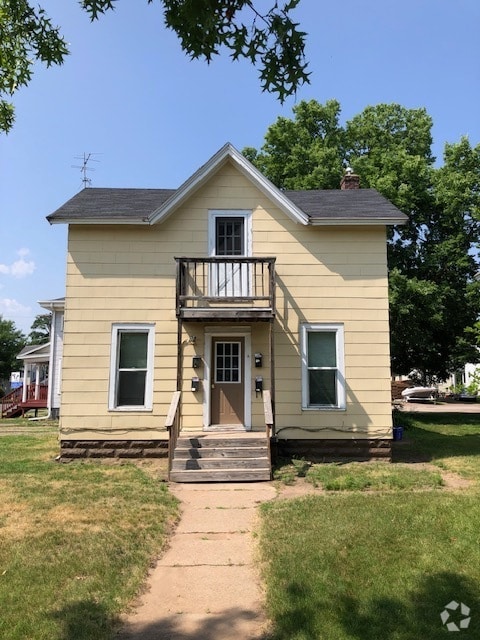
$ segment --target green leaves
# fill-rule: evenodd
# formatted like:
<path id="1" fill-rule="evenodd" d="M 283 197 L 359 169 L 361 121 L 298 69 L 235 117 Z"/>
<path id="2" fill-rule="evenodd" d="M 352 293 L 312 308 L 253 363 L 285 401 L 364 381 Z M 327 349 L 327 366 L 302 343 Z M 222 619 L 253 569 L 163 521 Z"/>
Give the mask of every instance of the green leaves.
<path id="1" fill-rule="evenodd" d="M 299 86 L 308 81 L 307 64 L 304 56 L 305 38 L 306 34 L 298 29 L 298 23 L 293 22 L 289 14 L 298 4 L 298 0 L 291 1 L 279 9 L 277 1 L 266 13 L 260 13 L 252 0 L 163 0 L 165 25 L 176 33 L 180 40 L 182 48 L 192 59 L 204 58 L 209 64 L 215 55 L 219 54 L 222 47 L 230 50 L 231 59 L 246 58 L 258 67 L 262 89 L 277 94 L 282 103 L 287 96 L 294 94 Z"/>
<path id="2" fill-rule="evenodd" d="M 289 16 L 301 0 L 291 0 L 280 7 L 278 0 L 269 9 L 262 13 L 256 9 L 254 0 L 157 0 L 163 5 L 165 25 L 177 34 L 183 50 L 193 59 L 202 58 L 209 63 L 225 47 L 234 61 L 244 57 L 258 68 L 262 90 L 276 94 L 282 103 L 289 96 L 295 94 L 299 86 L 310 81 L 304 53 L 306 35 Z M 0 131 L 8 132 L 14 124 L 14 107 L 6 98 L 30 81 L 35 60 L 40 60 L 48 66 L 62 63 L 68 52 L 68 47 L 58 28 L 54 27 L 42 8 L 34 9 L 28 0 L 0 0 Z M 89 15 L 92 21 L 99 19 L 106 12 L 115 8 L 117 0 L 79 0 L 81 6 Z M 147 0 L 148 5 L 155 0 Z"/>
<path id="3" fill-rule="evenodd" d="M 8 132 L 14 124 L 14 107 L 6 98 L 12 95 L 19 87 L 27 85 L 31 78 L 33 65 L 36 59 L 49 66 L 53 64 L 61 64 L 68 53 L 68 48 L 57 27 L 54 27 L 42 8 L 34 9 L 27 0 L 0 0 L 0 131 Z"/>
<path id="4" fill-rule="evenodd" d="M 21 331 L 17 329 L 13 321 L 3 319 L 0 314 L 0 381 L 5 380 L 9 380 L 11 372 L 15 370 L 19 367 L 19 362 L 16 357 L 25 344 L 25 337 Z"/>
<path id="5" fill-rule="evenodd" d="M 308 102 L 302 101 L 293 108 L 294 120 L 281 117 L 266 131 L 264 147 L 258 152 L 248 151 L 248 157 L 254 160 L 255 165 L 275 184 L 282 189 L 338 188 L 342 174 L 342 165 L 344 157 L 344 131 L 339 124 L 340 105 L 336 100 L 327 101 L 324 106 L 313 100 Z"/>
<path id="6" fill-rule="evenodd" d="M 431 118 L 424 109 L 408 109 L 397 104 L 369 106 L 342 127 L 339 123 L 341 105 L 333 100 L 322 105 L 314 100 L 301 102 L 293 108 L 293 119 L 280 118 L 268 128 L 262 149 L 244 149 L 244 154 L 279 187 L 285 189 L 309 189 L 338 188 L 345 164 L 349 164 L 360 177 L 362 187 L 375 188 L 409 216 L 407 223 L 390 231 L 388 250 L 390 277 L 390 304 L 392 365 L 395 373 L 407 374 L 414 369 L 420 371 L 425 379 L 445 378 L 448 373 L 464 363 L 478 361 L 478 318 L 480 314 L 480 283 L 474 278 L 479 266 L 477 253 L 480 228 L 480 144 L 473 149 L 465 137 L 457 144 L 446 145 L 443 167 L 435 168 L 432 153 Z"/>

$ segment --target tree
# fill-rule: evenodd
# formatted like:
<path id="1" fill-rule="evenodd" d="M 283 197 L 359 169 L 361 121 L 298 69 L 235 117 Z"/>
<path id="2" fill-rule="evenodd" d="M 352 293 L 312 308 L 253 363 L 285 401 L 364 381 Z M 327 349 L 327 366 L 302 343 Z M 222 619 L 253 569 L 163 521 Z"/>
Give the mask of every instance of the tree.
<path id="1" fill-rule="evenodd" d="M 20 330 L 16 329 L 14 322 L 9 320 L 4 320 L 0 314 L 0 381 L 5 381 L 10 379 L 10 374 L 18 368 L 20 362 L 15 358 L 24 346 L 26 341 L 24 334 Z"/>
<path id="2" fill-rule="evenodd" d="M 35 344 L 41 345 L 48 342 L 50 338 L 52 316 L 51 313 L 37 315 L 31 326 L 31 330 L 28 337 L 28 344 L 36 345 Z"/>
<path id="3" fill-rule="evenodd" d="M 345 132 L 339 125 L 340 105 L 336 100 L 327 101 L 324 106 L 313 100 L 308 102 L 304 101 L 293 107 L 295 120 L 281 117 L 267 131 L 261 153 L 250 147 L 243 150 L 244 155 L 251 161 L 277 186 L 282 189 L 337 188 L 342 174 L 342 165 L 344 158 L 344 142 Z"/>
<path id="4" fill-rule="evenodd" d="M 299 25 L 292 20 L 291 13 L 301 0 L 290 0 L 279 6 L 278 0 L 268 9 L 262 12 L 256 8 L 254 0 L 157 0 L 163 7 L 165 26 L 176 33 L 183 49 L 192 59 L 201 58 L 210 63 L 223 47 L 234 60 L 245 58 L 258 67 L 262 89 L 278 95 L 282 103 L 287 96 L 294 94 L 299 86 L 308 81 L 307 64 L 304 57 L 305 33 L 298 29 Z M 0 0 L 0 131 L 8 132 L 14 124 L 14 108 L 9 99 L 19 87 L 27 85 L 31 78 L 33 63 L 37 60 L 47 65 L 62 64 L 68 53 L 67 43 L 41 7 L 35 10 L 29 0 Z M 117 0 L 81 0 L 80 4 L 93 21 L 109 10 L 114 9 Z M 148 5 L 155 0 L 147 0 Z"/>
<path id="5" fill-rule="evenodd" d="M 299 103 L 293 110 L 294 119 L 280 118 L 268 128 L 261 151 L 247 147 L 244 152 L 278 187 L 291 189 L 338 188 L 344 166 L 348 163 L 361 178 L 361 186 L 375 188 L 408 215 L 408 224 L 390 229 L 388 245 L 392 367 L 395 373 L 404 374 L 416 369 L 424 382 L 446 378 L 449 373 L 468 361 L 478 362 L 480 299 L 480 283 L 478 279 L 478 246 L 480 215 L 480 145 L 473 149 L 465 137 L 457 144 L 446 144 L 443 167 L 435 168 L 432 154 L 431 119 L 424 109 L 407 109 L 397 104 L 370 106 L 343 126 L 339 125 L 340 105 L 333 100 L 323 106 L 313 100 Z"/>

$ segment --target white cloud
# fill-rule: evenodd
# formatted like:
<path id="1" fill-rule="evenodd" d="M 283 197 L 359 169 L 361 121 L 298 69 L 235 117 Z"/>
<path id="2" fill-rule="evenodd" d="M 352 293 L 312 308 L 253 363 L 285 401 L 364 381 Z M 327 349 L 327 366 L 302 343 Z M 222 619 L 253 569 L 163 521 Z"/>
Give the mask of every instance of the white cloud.
<path id="1" fill-rule="evenodd" d="M 0 298 L 0 315 L 4 320 L 13 320 L 17 328 L 27 333 L 32 322 L 32 315 L 33 315 L 31 307 L 23 305 L 15 299 L 7 298 Z"/>
<path id="2" fill-rule="evenodd" d="M 14 299 L 6 298 L 0 298 L 0 314 L 4 313 L 13 316 L 13 315 L 20 316 L 25 316 L 31 313 L 31 307 L 23 305 Z"/>
<path id="3" fill-rule="evenodd" d="M 8 265 L 4 264 L 0 264 L 0 274 L 10 275 L 15 278 L 20 279 L 32 275 L 36 267 L 34 260 L 24 260 L 30 253 L 29 249 L 25 248 L 20 248 L 17 252 L 19 259 Z"/>

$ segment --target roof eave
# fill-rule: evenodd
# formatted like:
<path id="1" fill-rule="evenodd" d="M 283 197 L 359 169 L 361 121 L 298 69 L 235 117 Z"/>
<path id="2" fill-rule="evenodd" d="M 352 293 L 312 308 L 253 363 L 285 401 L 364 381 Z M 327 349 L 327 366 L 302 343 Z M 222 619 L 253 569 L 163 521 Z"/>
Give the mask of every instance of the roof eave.
<path id="1" fill-rule="evenodd" d="M 118 218 L 120 217 L 110 218 L 81 218 L 64 216 L 60 218 L 52 218 L 47 217 L 48 222 L 52 225 L 55 224 L 67 224 L 90 225 L 150 225 L 148 218 L 139 218 L 137 217 L 133 218 L 126 217 Z"/>
<path id="2" fill-rule="evenodd" d="M 47 346 L 49 351 L 51 342 L 49 341 L 40 345 L 30 345 L 31 349 L 25 353 L 17 355 L 16 358 L 22 360 L 26 360 L 38 358 L 39 356 L 38 352 L 47 348 Z M 48 358 L 49 352 L 44 354 L 39 354 Z"/>
<path id="3" fill-rule="evenodd" d="M 61 299 L 38 301 L 39 306 L 43 308 L 51 311 L 55 311 L 64 310 L 65 306 L 65 299 L 63 298 Z"/>
<path id="4" fill-rule="evenodd" d="M 231 144 L 227 143 L 190 177 L 180 187 L 165 203 L 152 213 L 149 220 L 150 224 L 161 222 L 167 218 L 202 186 L 220 168 L 230 159 L 239 170 L 243 174 L 295 222 L 308 225 L 308 216 L 292 202 L 260 172 L 239 152 Z"/>
<path id="5" fill-rule="evenodd" d="M 310 219 L 309 224 L 313 226 L 333 226 L 331 225 L 340 226 L 380 226 L 401 225 L 405 224 L 407 220 L 403 217 L 395 218 L 383 218 L 379 217 L 365 218 L 333 218 Z"/>

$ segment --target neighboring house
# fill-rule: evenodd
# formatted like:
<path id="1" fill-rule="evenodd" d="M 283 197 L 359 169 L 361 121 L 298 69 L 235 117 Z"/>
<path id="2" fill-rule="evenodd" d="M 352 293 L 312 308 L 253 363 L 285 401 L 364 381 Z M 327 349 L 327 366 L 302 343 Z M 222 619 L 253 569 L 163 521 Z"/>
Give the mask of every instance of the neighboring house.
<path id="1" fill-rule="evenodd" d="M 35 416 L 38 410 L 47 407 L 48 386 L 47 377 L 50 348 L 50 343 L 46 343 L 42 345 L 29 345 L 23 348 L 16 357 L 23 362 L 23 369 L 22 384 L 0 399 L 2 418 L 13 418 L 22 415 L 31 410 L 35 410 Z"/>
<path id="2" fill-rule="evenodd" d="M 39 302 L 40 306 L 52 313 L 51 327 L 50 332 L 49 353 L 48 396 L 47 401 L 48 415 L 55 419 L 59 417 L 61 398 L 61 378 L 63 347 L 63 334 L 65 297 L 56 299 Z"/>
<path id="3" fill-rule="evenodd" d="M 26 345 L 16 357 L 23 362 L 23 372 L 22 385 L 3 397 L 0 402 L 1 406 L 1 417 L 15 417 L 23 414 L 30 410 L 48 409 L 47 417 L 58 418 L 60 407 L 61 366 L 62 359 L 63 339 L 64 298 L 39 302 L 40 306 L 50 311 L 52 316 L 49 342 L 39 345 Z"/>
<path id="4" fill-rule="evenodd" d="M 228 143 L 178 189 L 144 189 L 86 188 L 47 217 L 51 224 L 69 224 L 60 432 L 62 456 L 93 455 L 156 455 L 166 448 L 169 435 L 164 423 L 190 437 L 187 449 L 223 434 L 233 457 L 245 431 L 265 433 L 265 424 L 271 425 L 272 442 L 282 451 L 306 455 L 369 454 L 389 450 L 392 434 L 386 241 L 386 225 L 405 223 L 406 217 L 375 190 L 358 188 L 358 176 L 345 175 L 342 190 L 280 191 Z M 184 466 L 192 472 L 200 468 L 198 451 Z"/>

